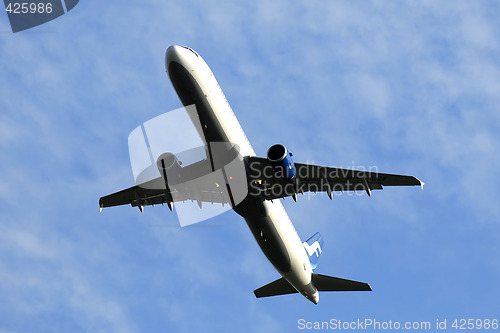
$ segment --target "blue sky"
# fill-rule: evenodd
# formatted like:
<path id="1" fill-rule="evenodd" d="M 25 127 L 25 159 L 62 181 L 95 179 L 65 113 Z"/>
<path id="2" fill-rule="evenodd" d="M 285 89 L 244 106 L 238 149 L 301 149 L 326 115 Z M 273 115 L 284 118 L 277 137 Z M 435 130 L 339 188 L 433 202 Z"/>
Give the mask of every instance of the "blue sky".
<path id="1" fill-rule="evenodd" d="M 500 7 L 496 1 L 410 1 L 404 2 L 326 1 L 221 3 L 216 1 L 152 1 L 131 2 L 86 0 L 55 21 L 12 35 L 5 12 L 0 19 L 0 262 L 0 332 L 67 331 L 269 332 L 295 332 L 300 318 L 310 321 L 373 319 L 381 321 L 429 321 L 462 318 L 498 318 L 500 287 L 500 208 L 497 197 L 500 142 L 500 22 Z M 324 196 L 283 202 L 302 240 L 319 231 L 326 242 L 317 272 L 369 282 L 373 293 L 323 293 L 317 307 L 298 295 L 256 300 L 251 291 L 279 277 L 258 247 L 243 220 L 232 211 L 204 223 L 182 229 L 166 207 L 148 208 L 142 213 L 130 207 L 110 208 L 99 214 L 98 197 L 134 185 L 127 147 L 128 134 L 143 122 L 181 105 L 164 71 L 164 51 L 171 44 L 187 45 L 198 51 L 210 65 L 257 154 L 264 155 L 270 145 L 283 142 L 293 153 L 296 161 L 339 166 L 377 166 L 379 171 L 415 175 L 427 183 L 423 192 L 417 188 L 390 188 L 365 196 L 337 196 L 332 203 Z"/>

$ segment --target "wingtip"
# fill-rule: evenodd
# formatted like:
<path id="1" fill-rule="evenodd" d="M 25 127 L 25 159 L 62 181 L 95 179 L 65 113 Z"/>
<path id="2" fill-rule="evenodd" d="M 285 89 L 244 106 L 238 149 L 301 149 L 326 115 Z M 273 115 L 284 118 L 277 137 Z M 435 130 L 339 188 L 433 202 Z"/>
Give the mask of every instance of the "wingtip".
<path id="1" fill-rule="evenodd" d="M 420 184 L 422 190 L 423 190 L 424 186 L 425 183 L 419 179 L 415 177 L 414 177 Z M 417 185 L 416 183 L 415 185 Z"/>

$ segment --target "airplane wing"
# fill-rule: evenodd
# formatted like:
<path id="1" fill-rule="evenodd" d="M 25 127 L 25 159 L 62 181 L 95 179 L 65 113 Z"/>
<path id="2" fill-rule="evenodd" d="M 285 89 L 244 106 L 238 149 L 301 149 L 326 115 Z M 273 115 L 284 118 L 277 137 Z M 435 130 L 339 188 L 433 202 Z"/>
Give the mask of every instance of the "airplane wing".
<path id="1" fill-rule="evenodd" d="M 230 200 L 224 188 L 220 187 L 217 182 L 214 182 L 212 177 L 209 182 L 197 179 L 195 183 L 189 182 L 182 184 L 182 189 L 177 185 L 166 188 L 164 179 L 159 177 L 150 181 L 100 198 L 99 203 L 101 211 L 102 208 L 129 204 L 133 207 L 138 207 L 142 211 L 144 206 L 159 204 L 167 204 L 171 211 L 173 202 L 183 202 L 188 200 L 197 201 L 200 208 L 202 202 L 229 204 Z"/>
<path id="2" fill-rule="evenodd" d="M 326 192 L 331 199 L 333 191 L 364 191 L 370 196 L 372 190 L 379 190 L 386 186 L 410 186 L 419 185 L 423 187 L 423 182 L 412 176 L 400 175 L 313 165 L 309 164 L 295 163 L 296 175 L 292 181 L 278 176 L 272 172 L 273 168 L 268 159 L 259 157 L 247 157 L 249 165 L 250 176 L 253 181 L 249 188 L 254 194 L 256 189 L 265 199 L 270 200 L 291 196 L 296 200 L 296 194 L 307 192 Z M 99 203 L 101 211 L 102 208 L 129 204 L 134 207 L 138 207 L 142 211 L 144 206 L 166 203 L 171 211 L 173 202 L 196 201 L 201 208 L 203 202 L 227 204 L 234 205 L 227 186 L 227 182 L 222 174 L 202 176 L 200 172 L 197 178 L 166 187 L 164 178 L 159 177 L 152 180 L 100 198 Z"/>
<path id="3" fill-rule="evenodd" d="M 385 186 L 411 186 L 418 185 L 422 187 L 425 184 L 415 177 L 411 176 L 381 173 L 373 171 L 366 171 L 320 166 L 310 164 L 294 163 L 296 170 L 295 179 L 289 180 L 282 177 L 276 177 L 274 173 L 268 171 L 272 169 L 272 165 L 266 158 L 256 157 L 249 157 L 250 170 L 252 174 L 252 178 L 256 180 L 253 185 L 258 188 L 266 199 L 271 200 L 291 196 L 296 200 L 297 193 L 312 192 L 326 192 L 331 199 L 332 192 L 341 191 L 364 191 L 370 196 L 372 190 L 381 190 Z"/>

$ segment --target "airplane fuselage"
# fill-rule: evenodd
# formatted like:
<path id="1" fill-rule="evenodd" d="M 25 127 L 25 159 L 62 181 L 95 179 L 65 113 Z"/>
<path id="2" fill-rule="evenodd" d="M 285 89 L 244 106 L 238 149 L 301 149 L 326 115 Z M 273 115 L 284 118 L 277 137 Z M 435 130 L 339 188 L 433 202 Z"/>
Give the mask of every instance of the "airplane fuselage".
<path id="1" fill-rule="evenodd" d="M 170 46 L 166 53 L 166 68 L 171 81 L 184 107 L 195 104 L 200 125 L 198 129 L 200 135 L 205 142 L 229 142 L 237 145 L 242 156 L 256 156 L 254 151 L 212 72 L 203 59 L 193 50 L 180 46 Z M 262 251 L 275 268 L 294 288 L 308 299 L 315 303 L 319 302 L 319 294 L 312 282 L 312 267 L 298 235 L 284 208 L 279 200 L 270 201 L 258 196 L 248 195 L 244 201 L 233 207 L 234 211 L 244 218 Z M 198 120 L 192 118 L 193 122 Z"/>

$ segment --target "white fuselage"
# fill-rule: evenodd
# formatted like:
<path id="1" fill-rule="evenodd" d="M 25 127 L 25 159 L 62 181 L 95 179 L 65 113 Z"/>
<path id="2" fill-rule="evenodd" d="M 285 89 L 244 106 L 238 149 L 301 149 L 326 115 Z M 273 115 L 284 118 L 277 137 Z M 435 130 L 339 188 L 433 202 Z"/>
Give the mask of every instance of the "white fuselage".
<path id="1" fill-rule="evenodd" d="M 195 104 L 201 125 L 201 131 L 200 136 L 207 142 L 228 142 L 236 144 L 239 148 L 242 156 L 256 156 L 253 149 L 214 76 L 207 64 L 196 52 L 188 48 L 180 46 L 170 46 L 166 54 L 166 68 L 169 76 L 184 106 Z M 234 210 L 244 218 L 265 255 L 277 270 L 291 285 L 312 302 L 317 303 L 319 299 L 319 294 L 312 283 L 312 270 L 307 254 L 297 233 L 284 208 L 279 200 L 270 201 L 266 200 L 249 200 Z"/>

